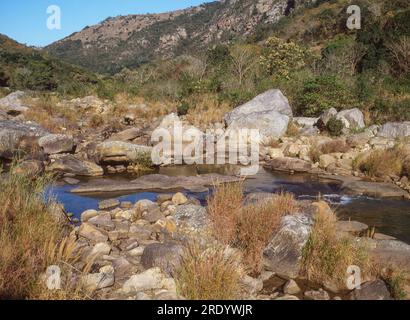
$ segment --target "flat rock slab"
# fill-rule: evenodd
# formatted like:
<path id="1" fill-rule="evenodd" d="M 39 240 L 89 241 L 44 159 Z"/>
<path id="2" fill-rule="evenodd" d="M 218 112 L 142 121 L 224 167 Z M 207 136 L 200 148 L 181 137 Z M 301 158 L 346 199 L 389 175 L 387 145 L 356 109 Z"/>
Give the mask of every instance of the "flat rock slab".
<path id="1" fill-rule="evenodd" d="M 276 158 L 269 161 L 264 165 L 264 168 L 276 171 L 289 172 L 294 172 L 303 173 L 310 172 L 312 169 L 312 165 L 308 162 L 300 159 L 288 157 L 282 157 L 280 158 Z"/>
<path id="2" fill-rule="evenodd" d="M 209 174 L 197 176 L 189 176 L 191 177 L 179 176 L 174 177 L 157 174 L 153 174 L 144 176 L 129 182 L 122 182 L 106 180 L 101 180 L 81 186 L 71 191 L 73 193 L 90 193 L 88 194 L 97 193 L 123 192 L 147 190 L 176 190 L 181 189 L 193 192 L 205 192 L 209 190 L 208 188 L 222 183 L 228 183 L 239 182 L 243 178 L 232 176 L 227 176 L 216 174 Z"/>
<path id="3" fill-rule="evenodd" d="M 345 192 L 351 194 L 357 194 L 374 197 L 383 198 L 406 198 L 410 195 L 406 191 L 395 185 L 391 183 L 384 183 L 361 181 L 347 181 L 342 184 L 341 188 Z"/>
<path id="4" fill-rule="evenodd" d="M 364 181 L 357 177 L 349 177 L 326 175 L 319 175 L 319 179 L 329 180 L 337 182 L 341 184 L 341 190 L 346 193 L 352 195 L 361 195 L 379 198 L 409 198 L 409 193 L 397 186 L 391 183 L 373 182 L 368 181 Z"/>

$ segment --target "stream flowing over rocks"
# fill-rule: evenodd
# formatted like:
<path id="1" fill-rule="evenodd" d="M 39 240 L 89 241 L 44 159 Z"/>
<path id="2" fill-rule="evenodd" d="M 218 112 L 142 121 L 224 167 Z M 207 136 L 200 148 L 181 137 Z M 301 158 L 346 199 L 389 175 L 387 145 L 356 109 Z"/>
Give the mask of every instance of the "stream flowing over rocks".
<path id="1" fill-rule="evenodd" d="M 214 239 L 209 239 L 210 217 L 205 202 L 216 185 L 243 181 L 246 188 L 246 203 L 260 202 L 272 196 L 272 189 L 293 188 L 291 192 L 305 185 L 313 191 L 308 194 L 294 192 L 303 205 L 297 214 L 284 216 L 263 250 L 263 270 L 258 274 L 242 274 L 241 279 L 241 299 L 315 300 L 344 299 L 392 299 L 392 293 L 384 280 L 375 277 L 363 280 L 362 289 L 335 288 L 334 284 L 308 284 L 301 270 L 303 251 L 310 238 L 318 208 L 330 210 L 329 204 L 335 196 L 343 205 L 344 197 L 355 197 L 356 201 L 376 201 L 381 209 L 385 203 L 395 203 L 382 209 L 389 212 L 395 205 L 408 208 L 410 185 L 407 174 L 371 178 L 360 171 L 356 164 L 359 159 L 369 157 L 373 151 L 384 151 L 393 148 L 399 140 L 404 150 L 410 150 L 410 124 L 406 122 L 366 127 L 363 114 L 359 109 L 339 110 L 331 109 L 316 118 L 294 117 L 289 101 L 280 90 L 273 89 L 236 108 L 225 116 L 225 125 L 220 125 L 222 139 L 229 131 L 243 128 L 259 129 L 262 137 L 259 153 L 259 163 L 262 170 L 255 176 L 240 177 L 241 166 L 235 164 L 214 166 L 201 164 L 190 166 L 174 166 L 175 157 L 171 154 L 167 161 L 154 166 L 150 156 L 154 145 L 150 135 L 158 128 L 165 129 L 174 141 L 173 130 L 181 122 L 183 133 L 193 129 L 202 138 L 205 132 L 193 127 L 184 117 L 173 114 L 149 121 L 127 117 L 121 120 L 119 128 L 89 128 L 85 120 L 74 132 L 50 132 L 39 125 L 24 119 L 24 114 L 30 107 L 22 103 L 23 92 L 17 92 L 0 100 L 0 159 L 8 164 L 16 156 L 21 156 L 22 162 L 7 175 L 30 171 L 34 177 L 46 172 L 56 174 L 57 186 L 61 190 L 57 197 L 65 207 L 84 201 L 80 214 L 71 218 L 70 237 L 80 258 L 74 267 L 81 271 L 92 258 L 92 269 L 85 274 L 74 272 L 63 272 L 60 277 L 65 281 L 82 284 L 103 299 L 184 299 L 177 290 L 175 274 L 188 239 L 193 236 L 206 243 L 213 243 Z M 410 246 L 394 237 L 373 230 L 370 224 L 354 221 L 339 221 L 336 227 L 338 234 L 346 235 L 357 243 L 366 243 L 374 259 L 384 265 L 410 269 Z M 69 108 L 86 110 L 90 114 L 107 114 L 110 104 L 93 96 L 64 102 Z M 342 121 L 344 133 L 338 137 L 332 137 L 323 132 L 323 127 L 334 117 Z M 287 131 L 291 123 L 300 133 L 289 137 Z M 390 227 L 399 229 L 401 220 L 391 220 Z M 195 142 L 187 138 L 182 143 L 184 148 Z M 194 172 L 186 175 L 180 171 L 194 167 Z M 238 249 L 228 247 L 227 252 L 234 252 Z M 410 165 L 410 157 L 401 160 Z M 325 187 L 326 194 L 318 197 L 321 191 Z"/>

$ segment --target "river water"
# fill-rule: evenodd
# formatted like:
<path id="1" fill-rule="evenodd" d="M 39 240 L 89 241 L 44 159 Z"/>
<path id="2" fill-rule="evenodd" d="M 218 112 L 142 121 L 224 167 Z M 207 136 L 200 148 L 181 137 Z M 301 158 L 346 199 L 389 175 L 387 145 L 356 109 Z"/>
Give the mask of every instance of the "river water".
<path id="1" fill-rule="evenodd" d="M 286 191 L 294 193 L 298 199 L 315 199 L 320 196 L 330 202 L 341 220 L 355 220 L 365 223 L 371 227 L 375 227 L 377 232 L 388 234 L 410 244 L 410 200 L 378 199 L 360 196 L 350 196 L 342 193 L 337 182 L 320 180 L 315 176 L 303 174 L 292 175 L 268 171 L 261 169 L 260 173 L 245 181 L 245 193 L 262 192 L 275 192 Z M 67 212 L 73 213 L 75 217 L 79 218 L 82 212 L 88 209 L 97 209 L 99 200 L 116 198 L 122 201 L 130 201 L 135 202 L 142 199 L 156 200 L 158 192 L 135 192 L 123 194 L 112 193 L 108 194 L 84 195 L 75 194 L 70 192 L 75 187 L 58 183 L 51 188 L 51 192 L 58 201 L 63 204 Z M 194 175 L 198 173 L 197 168 L 187 167 L 161 169 L 160 174 L 177 175 Z M 208 193 L 187 193 L 205 204 Z M 135 176 L 121 175 L 115 175 L 110 178 L 121 181 L 135 179 Z M 87 183 L 86 179 L 80 183 Z"/>

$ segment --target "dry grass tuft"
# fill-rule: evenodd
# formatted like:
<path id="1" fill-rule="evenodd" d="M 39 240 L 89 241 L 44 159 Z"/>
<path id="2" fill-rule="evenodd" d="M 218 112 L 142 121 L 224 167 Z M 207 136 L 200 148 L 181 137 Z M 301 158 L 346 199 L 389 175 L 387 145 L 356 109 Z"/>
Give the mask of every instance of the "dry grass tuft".
<path id="1" fill-rule="evenodd" d="M 58 104 L 59 100 L 56 96 L 45 94 L 40 94 L 36 99 L 28 98 L 27 102 L 31 107 L 24 115 L 26 119 L 39 123 L 43 127 L 51 132 L 56 133 L 60 133 L 62 127 L 69 129 L 76 126 L 76 123 L 80 115 L 76 112 L 70 108 L 61 106 Z M 55 119 L 59 119 L 58 121 Z"/>
<path id="2" fill-rule="evenodd" d="M 289 193 L 282 193 L 272 196 L 272 198 L 262 200 L 256 203 L 243 206 L 243 184 L 224 184 L 217 186 L 214 193 L 208 200 L 208 211 L 210 215 L 212 223 L 211 233 L 221 243 L 235 246 L 242 250 L 246 264 L 253 272 L 257 273 L 261 271 L 262 251 L 269 241 L 272 235 L 279 226 L 283 216 L 295 213 L 298 209 L 298 204 L 293 195 Z"/>
<path id="3" fill-rule="evenodd" d="M 51 200 L 44 201 L 44 189 L 53 180 L 48 176 L 39 177 L 34 180 L 30 175 L 23 173 L 17 174 L 10 174 L 4 179 L 0 180 L 0 201 L 2 205 L 0 209 L 0 299 L 78 299 L 86 297 L 78 290 L 67 286 L 58 291 L 49 291 L 41 281 L 41 274 L 45 272 L 48 266 L 56 264 L 58 265 L 71 266 L 78 258 L 75 248 L 75 239 L 66 237 L 67 232 L 66 226 L 54 218 L 55 203 Z"/>
<path id="4" fill-rule="evenodd" d="M 190 300 L 228 300 L 237 298 L 239 290 L 239 280 L 242 274 L 240 264 L 240 259 L 225 248 L 220 246 L 209 247 L 205 247 L 194 241 L 187 245 L 184 255 L 181 260 L 181 265 L 176 274 L 176 280 L 179 293 L 186 298 Z"/>
<path id="5" fill-rule="evenodd" d="M 294 137 L 299 136 L 300 132 L 299 128 L 294 124 L 296 123 L 290 122 L 287 129 L 286 134 L 286 135 L 290 137 Z"/>
<path id="6" fill-rule="evenodd" d="M 47 248 L 51 239 L 61 239 L 63 231 L 62 226 L 52 218 L 49 205 L 43 199 L 43 189 L 51 180 L 47 177 L 39 178 L 34 181 L 27 175 L 22 174 L 16 175 L 11 174 L 5 179 L 0 181 L 0 202 L 2 206 L 0 210 L 0 298 L 24 298 L 28 297 L 35 284 L 40 273 L 44 271 L 47 266 Z"/>
<path id="7" fill-rule="evenodd" d="M 316 143 L 312 144 L 310 148 L 309 155 L 313 162 L 319 162 L 320 156 L 325 154 L 340 153 L 344 153 L 348 152 L 351 148 L 350 147 L 346 142 L 345 140 L 334 140 L 326 142 L 325 142 L 319 145 Z"/>
<path id="8" fill-rule="evenodd" d="M 393 298 L 396 300 L 405 300 L 409 298 L 405 287 L 407 282 L 408 274 L 404 269 L 396 268 L 391 268 L 387 270 L 387 272 L 381 277 L 385 279 L 384 280 L 388 285 Z"/>
<path id="9" fill-rule="evenodd" d="M 410 155 L 409 150 L 404 147 L 400 145 L 396 145 L 395 147 L 390 149 L 384 150 L 376 150 L 370 153 L 367 157 L 363 157 L 356 159 L 355 164 L 356 167 L 369 176 L 374 177 L 382 178 L 387 176 L 394 175 L 399 176 L 408 174 L 408 160 Z"/>
<path id="10" fill-rule="evenodd" d="M 305 274 L 309 280 L 318 283 L 335 283 L 342 286 L 345 284 L 347 268 L 352 265 L 360 266 L 362 275 L 366 275 L 371 269 L 370 259 L 366 248 L 357 244 L 349 237 L 341 237 L 337 235 L 336 228 L 337 216 L 330 210 L 323 210 L 319 207 L 316 216 L 316 220 L 309 239 L 303 250 L 303 269 Z"/>
<path id="11" fill-rule="evenodd" d="M 212 224 L 212 233 L 217 240 L 225 244 L 230 244 L 235 240 L 239 215 L 243 205 L 243 183 L 231 183 L 229 184 L 221 184 L 215 187 L 215 191 L 208 199 L 208 211 Z"/>
<path id="12" fill-rule="evenodd" d="M 280 148 L 281 144 L 279 140 L 279 139 L 272 137 L 267 139 L 261 144 L 265 147 L 270 147 L 276 149 L 276 148 Z"/>
<path id="13" fill-rule="evenodd" d="M 345 140 L 331 140 L 333 141 L 326 142 L 320 145 L 320 152 L 321 150 L 322 154 L 341 153 L 345 153 L 349 151 L 351 147 L 347 144 Z"/>
<path id="14" fill-rule="evenodd" d="M 225 102 L 219 102 L 216 96 L 210 95 L 201 95 L 189 103 L 194 107 L 189 109 L 186 119 L 195 126 L 204 129 L 209 125 L 215 123 L 223 123 L 225 114 L 231 110 L 231 106 Z"/>
<path id="15" fill-rule="evenodd" d="M 270 199 L 263 200 L 253 204 L 244 207 L 239 218 L 238 227 L 238 247 L 243 251 L 245 264 L 255 273 L 260 273 L 262 266 L 262 257 L 263 251 L 274 233 L 276 232 L 280 225 L 282 218 L 286 215 L 295 214 L 298 210 L 298 205 L 293 195 L 289 193 L 282 193 L 274 196 Z"/>

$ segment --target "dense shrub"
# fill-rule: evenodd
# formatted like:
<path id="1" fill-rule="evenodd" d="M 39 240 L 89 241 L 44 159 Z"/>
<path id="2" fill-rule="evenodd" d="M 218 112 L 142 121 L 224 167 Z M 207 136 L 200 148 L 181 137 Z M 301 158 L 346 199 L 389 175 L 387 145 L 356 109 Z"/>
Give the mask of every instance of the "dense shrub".
<path id="1" fill-rule="evenodd" d="M 355 103 L 354 97 L 351 90 L 346 83 L 344 83 L 341 79 L 334 75 L 326 74 L 327 75 L 317 76 L 309 79 L 303 84 L 303 89 L 297 98 L 298 112 L 299 114 L 307 116 L 318 116 L 324 111 L 333 107 L 339 109 L 348 108 L 352 107 Z"/>
<path id="2" fill-rule="evenodd" d="M 275 37 L 271 37 L 266 41 L 261 61 L 262 66 L 268 71 L 270 75 L 288 78 L 291 71 L 294 71 L 298 69 L 303 67 L 305 64 L 306 53 L 300 46 L 293 42 L 287 42 L 282 39 Z"/>
<path id="3" fill-rule="evenodd" d="M 335 117 L 331 117 L 333 118 L 330 118 L 326 126 L 326 128 L 330 135 L 336 137 L 342 135 L 344 127 L 344 122 L 339 119 Z"/>

